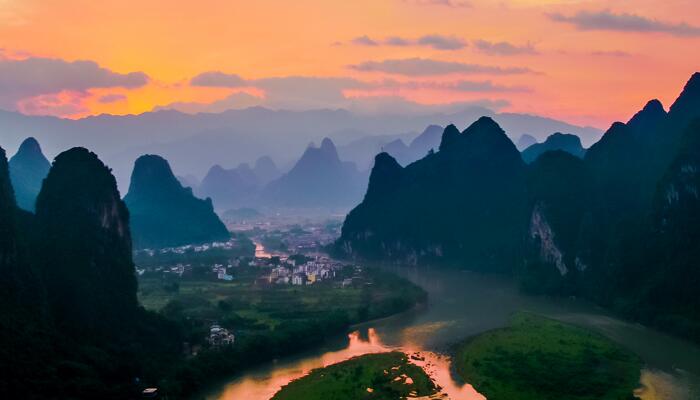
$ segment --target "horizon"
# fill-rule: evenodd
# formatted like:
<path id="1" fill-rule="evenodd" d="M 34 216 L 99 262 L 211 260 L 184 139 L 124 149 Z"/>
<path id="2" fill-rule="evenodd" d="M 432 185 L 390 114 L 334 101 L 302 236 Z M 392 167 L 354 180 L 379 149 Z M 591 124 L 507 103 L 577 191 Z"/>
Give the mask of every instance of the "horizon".
<path id="1" fill-rule="evenodd" d="M 0 2 L 0 65 L 1 109 L 32 115 L 50 115 L 72 119 L 101 115 L 137 115 L 162 109 L 213 113 L 256 106 L 286 110 L 342 109 L 362 113 L 394 113 L 431 112 L 479 106 L 498 112 L 530 114 L 559 120 L 576 125 L 606 129 L 612 122 L 626 119 L 650 99 L 659 99 L 667 108 L 678 92 L 678 85 L 686 80 L 700 62 L 700 55 L 691 51 L 700 41 L 700 14 L 688 11 L 699 6 L 683 0 L 666 2 L 662 8 L 650 0 L 628 2 L 552 0 L 544 1 L 507 0 L 497 3 L 480 0 L 358 2 L 347 4 L 306 1 L 289 4 L 207 2 L 189 5 L 152 2 L 139 8 L 123 2 L 40 4 L 34 1 L 8 1 Z"/>

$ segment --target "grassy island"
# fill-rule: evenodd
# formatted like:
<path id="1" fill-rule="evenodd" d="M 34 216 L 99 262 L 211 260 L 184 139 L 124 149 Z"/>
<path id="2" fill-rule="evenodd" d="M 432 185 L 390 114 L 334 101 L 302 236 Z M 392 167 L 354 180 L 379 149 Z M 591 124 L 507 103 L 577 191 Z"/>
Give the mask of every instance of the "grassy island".
<path id="1" fill-rule="evenodd" d="M 413 397 L 430 396 L 437 393 L 437 388 L 430 378 L 422 368 L 410 363 L 406 355 L 400 352 L 370 354 L 357 357 L 327 367 L 314 370 L 306 376 L 285 385 L 271 400 L 325 400 L 370 399 L 395 400 Z"/>
<path id="2" fill-rule="evenodd" d="M 517 313 L 508 327 L 484 333 L 468 340 L 460 346 L 455 360 L 456 370 L 462 378 L 490 400 L 624 400 L 635 399 L 632 393 L 639 384 L 641 363 L 637 357 L 600 335 L 582 329 L 529 313 Z"/>

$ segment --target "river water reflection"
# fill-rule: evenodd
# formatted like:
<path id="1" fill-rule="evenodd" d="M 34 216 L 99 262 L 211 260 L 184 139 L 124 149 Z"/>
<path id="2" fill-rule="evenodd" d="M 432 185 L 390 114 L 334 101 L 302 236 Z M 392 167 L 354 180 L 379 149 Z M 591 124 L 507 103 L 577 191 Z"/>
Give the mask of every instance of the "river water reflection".
<path id="1" fill-rule="evenodd" d="M 355 326 L 351 334 L 333 339 L 313 351 L 275 361 L 251 370 L 240 376 L 232 377 L 229 382 L 211 389 L 204 397 L 209 400 L 267 400 L 283 386 L 292 380 L 305 375 L 312 369 L 329 365 L 359 355 L 381 351 L 400 350 L 410 354 L 417 353 L 426 360 L 422 365 L 443 390 L 443 395 L 451 399 L 484 399 L 470 385 L 460 382 L 451 371 L 449 357 L 451 346 L 465 338 L 506 324 L 510 315 L 519 310 L 531 311 L 597 331 L 637 353 L 645 362 L 642 378 L 643 387 L 636 394 L 645 400 L 700 400 L 700 347 L 690 343 L 641 326 L 614 318 L 603 310 L 586 302 L 572 299 L 532 297 L 520 294 L 510 280 L 496 276 L 421 267 L 417 268 L 398 268 L 394 270 L 423 287 L 429 294 L 428 304 L 392 317 Z"/>

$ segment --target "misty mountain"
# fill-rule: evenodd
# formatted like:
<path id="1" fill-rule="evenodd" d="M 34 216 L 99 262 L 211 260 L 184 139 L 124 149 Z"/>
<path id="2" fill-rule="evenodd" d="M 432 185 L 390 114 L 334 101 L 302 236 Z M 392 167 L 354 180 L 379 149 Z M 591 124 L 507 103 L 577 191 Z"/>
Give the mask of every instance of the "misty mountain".
<path id="1" fill-rule="evenodd" d="M 272 159 L 268 156 L 262 156 L 256 160 L 253 168 L 253 172 L 257 178 L 261 186 L 263 186 L 272 181 L 280 177 L 282 173 Z"/>
<path id="2" fill-rule="evenodd" d="M 36 197 L 38 196 L 43 180 L 49 172 L 50 164 L 42 152 L 41 148 L 36 139 L 30 137 L 23 141 L 17 152 L 9 161 L 10 175 L 16 198 L 17 204 L 22 209 L 33 212 L 35 208 Z"/>
<path id="3" fill-rule="evenodd" d="M 383 151 L 389 154 L 397 160 L 402 165 L 407 165 L 424 157 L 430 151 L 439 147 L 443 130 L 442 126 L 434 125 L 430 125 L 419 135 L 412 140 L 408 146 L 404 143 L 402 139 L 397 139 L 383 146 Z"/>
<path id="4" fill-rule="evenodd" d="M 516 148 L 521 152 L 527 148 L 537 143 L 538 143 L 536 137 L 535 139 L 532 135 L 526 134 L 522 134 L 516 143 Z"/>
<path id="5" fill-rule="evenodd" d="M 331 139 L 324 138 L 320 147 L 316 147 L 312 144 L 306 150 L 290 171 L 267 185 L 261 193 L 261 199 L 264 204 L 280 207 L 319 208 L 349 207 L 356 203 L 360 200 L 365 187 L 366 176 L 358 171 L 354 163 L 340 161 L 336 147 Z"/>
<path id="6" fill-rule="evenodd" d="M 191 188 L 183 188 L 173 174 L 168 161 L 157 155 L 145 155 L 138 158 L 135 162 L 128 194 L 123 198 L 130 212 L 134 246 L 138 248 L 153 248 L 174 246 L 229 239 L 230 234 L 214 212 L 211 199 L 202 200 L 195 197 Z"/>
<path id="7" fill-rule="evenodd" d="M 539 156 L 548 151 L 561 150 L 580 158 L 583 158 L 585 151 L 578 136 L 570 134 L 564 134 L 557 132 L 548 137 L 543 143 L 537 143 L 530 146 L 521 152 L 523 159 L 526 163 L 531 163 L 536 160 Z"/>
<path id="8" fill-rule="evenodd" d="M 470 107 L 456 113 L 432 113 L 367 115 L 338 110 L 286 111 L 253 107 L 246 109 L 212 113 L 188 114 L 166 110 L 135 115 L 116 116 L 102 115 L 73 120 L 42 116 L 28 116 L 13 112 L 0 111 L 0 130 L 3 134 L 3 144 L 10 150 L 15 150 L 28 134 L 38 139 L 49 158 L 70 147 L 84 146 L 95 152 L 111 167 L 122 190 L 128 186 L 128 180 L 134 160 L 142 154 L 157 153 L 172 161 L 178 175 L 204 176 L 211 165 L 218 164 L 225 168 L 232 168 L 242 162 L 253 163 L 261 155 L 268 155 L 282 165 L 294 161 L 293 155 L 303 152 L 307 143 L 328 137 L 343 146 L 353 141 L 373 136 L 396 135 L 409 141 L 413 136 L 400 136 L 432 124 L 444 125 L 453 123 L 464 126 L 482 115 L 489 115 L 515 137 L 527 132 L 542 139 L 552 132 L 560 131 L 578 134 L 586 144 L 595 140 L 602 134 L 598 129 L 577 127 L 557 120 L 521 114 L 497 113 L 478 107 Z M 362 169 L 369 167 L 373 156 L 380 150 L 375 147 L 366 152 L 341 151 L 344 160 L 356 162 Z"/>
<path id="9" fill-rule="evenodd" d="M 337 148 L 340 158 L 346 160 L 353 160 L 357 165 L 360 170 L 371 169 L 376 155 L 384 151 L 389 144 L 399 141 L 405 146 L 405 142 L 409 142 L 418 135 L 415 131 L 402 134 L 368 136 L 352 141 L 344 145 L 341 145 Z"/>
<path id="10" fill-rule="evenodd" d="M 200 184 L 200 181 L 194 175 L 188 174 L 186 175 L 180 175 L 176 176 L 177 179 L 183 187 L 197 188 Z"/>
<path id="11" fill-rule="evenodd" d="M 218 165 L 212 167 L 202 181 L 195 193 L 201 198 L 211 198 L 211 199 L 216 210 L 225 210 L 234 207 L 250 204 L 261 188 L 261 181 L 246 162 L 233 169 L 225 169 Z"/>

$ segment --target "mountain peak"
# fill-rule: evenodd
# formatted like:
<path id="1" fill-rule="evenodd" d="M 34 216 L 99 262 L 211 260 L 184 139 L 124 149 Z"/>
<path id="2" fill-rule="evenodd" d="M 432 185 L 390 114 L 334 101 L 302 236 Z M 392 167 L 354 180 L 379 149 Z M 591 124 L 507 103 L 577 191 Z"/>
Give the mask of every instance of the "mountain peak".
<path id="1" fill-rule="evenodd" d="M 669 110 L 669 116 L 671 117 L 683 126 L 680 128 L 685 128 L 685 124 L 700 116 L 700 72 L 696 72 L 691 77 L 686 84 L 683 90 Z"/>
<path id="2" fill-rule="evenodd" d="M 253 171 L 258 178 L 262 186 L 273 180 L 278 178 L 281 174 L 281 173 L 272 159 L 268 156 L 262 156 L 256 160 Z"/>
<path id="3" fill-rule="evenodd" d="M 381 152 L 375 156 L 375 161 L 369 179 L 367 190 L 365 197 L 365 201 L 380 201 L 399 186 L 403 169 L 396 159 L 386 152 Z"/>
<path id="4" fill-rule="evenodd" d="M 653 99 L 646 103 L 643 109 L 638 112 L 628 121 L 627 125 L 632 128 L 639 131 L 642 130 L 652 130 L 656 128 L 660 122 L 666 118 L 667 114 L 661 102 L 657 99 Z"/>
<path id="5" fill-rule="evenodd" d="M 653 100 L 648 101 L 642 111 L 651 112 L 659 112 L 663 111 L 665 114 L 665 111 L 662 104 L 660 100 L 656 99 L 651 99 Z"/>
<path id="6" fill-rule="evenodd" d="M 432 124 L 426 127 L 424 131 L 418 136 L 411 141 L 409 147 L 421 153 L 425 154 L 428 150 L 438 146 L 443 132 L 443 128 L 441 126 Z"/>
<path id="7" fill-rule="evenodd" d="M 93 152 L 81 147 L 75 147 L 59 154 L 44 182 L 36 203 L 36 219 L 43 236 L 39 253 L 46 265 L 49 298 L 63 300 L 50 303 L 58 325 L 69 330 L 72 336 L 99 333 L 108 333 L 115 322 L 124 323 L 136 313 L 138 305 L 136 294 L 137 286 L 132 258 L 132 244 L 129 223 L 129 214 L 118 192 L 115 179 L 110 170 Z M 86 315 L 94 320 L 86 322 Z"/>
<path id="8" fill-rule="evenodd" d="M 381 152 L 375 156 L 374 168 L 396 168 L 400 169 L 402 168 L 396 160 L 389 153 L 385 152 Z"/>
<path id="9" fill-rule="evenodd" d="M 329 153 L 327 154 L 333 153 L 337 153 L 336 148 L 333 142 L 330 138 L 327 137 L 322 140 L 321 144 L 320 149 L 323 153 Z"/>
<path id="10" fill-rule="evenodd" d="M 39 154 L 43 155 L 40 145 L 37 140 L 33 137 L 27 137 L 21 144 L 16 154 L 30 153 L 28 154 Z"/>
<path id="11" fill-rule="evenodd" d="M 518 140 L 516 144 L 516 148 L 521 151 L 522 151 L 533 145 L 538 143 L 536 138 L 531 135 L 527 134 L 522 134 Z"/>
<path id="12" fill-rule="evenodd" d="M 167 160 L 157 155 L 143 155 L 135 161 L 128 193 L 124 198 L 131 214 L 134 242 L 137 248 L 178 246 L 185 244 L 200 243 L 217 240 L 225 240 L 229 238 L 228 231 L 214 212 L 211 199 L 202 200 L 195 197 L 190 188 L 184 188 L 174 175 Z M 210 169 L 216 171 L 217 167 L 224 171 L 220 166 L 215 166 Z"/>
<path id="13" fill-rule="evenodd" d="M 225 170 L 221 165 L 217 164 L 214 164 L 209 170 L 207 174 L 207 175 L 213 173 L 220 173 L 225 171 Z"/>
<path id="14" fill-rule="evenodd" d="M 272 167 L 276 168 L 276 165 L 270 156 L 261 156 L 256 160 L 254 168 L 256 169 L 261 168 L 265 168 Z"/>
<path id="15" fill-rule="evenodd" d="M 245 163 L 240 163 L 236 168 L 235 170 L 239 172 L 242 172 L 247 173 L 252 172 L 252 170 L 249 164 L 244 162 Z"/>
<path id="16" fill-rule="evenodd" d="M 439 148 L 440 152 L 452 145 L 456 140 L 460 133 L 458 129 L 454 124 L 449 124 L 444 130 L 442 136 L 441 142 Z"/>
<path id="17" fill-rule="evenodd" d="M 49 172 L 50 164 L 42 152 L 38 142 L 34 137 L 29 137 L 22 142 L 17 152 L 9 161 L 10 175 L 17 201 L 18 207 L 33 212 L 36 198 L 41 188 L 43 180 Z"/>
<path id="18" fill-rule="evenodd" d="M 469 134 L 478 132 L 489 133 L 504 133 L 501 127 L 490 117 L 486 116 L 482 116 L 476 121 L 461 133 L 465 134 Z"/>
<path id="19" fill-rule="evenodd" d="M 154 191 L 157 193 L 164 189 L 169 191 L 181 189 L 183 188 L 173 173 L 168 161 L 162 157 L 157 155 L 147 154 L 139 157 L 135 162 L 131 177 L 128 193 L 136 193 L 145 194 Z"/>

